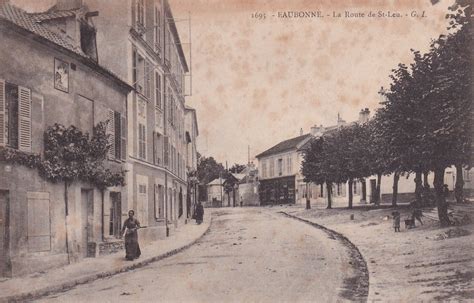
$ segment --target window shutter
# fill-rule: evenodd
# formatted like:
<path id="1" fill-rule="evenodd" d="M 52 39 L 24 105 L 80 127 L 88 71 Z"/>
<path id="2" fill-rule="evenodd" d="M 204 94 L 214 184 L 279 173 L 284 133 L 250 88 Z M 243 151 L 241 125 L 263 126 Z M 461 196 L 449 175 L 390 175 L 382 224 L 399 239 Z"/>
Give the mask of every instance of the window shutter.
<path id="1" fill-rule="evenodd" d="M 164 165 L 167 166 L 169 165 L 169 138 L 170 137 L 166 136 L 164 138 Z"/>
<path id="2" fill-rule="evenodd" d="M 122 160 L 126 160 L 127 156 L 127 148 L 126 143 L 127 145 L 126 131 L 127 127 L 126 122 L 127 124 L 126 118 L 125 116 L 121 116 L 121 158 Z"/>
<path id="3" fill-rule="evenodd" d="M 153 164 L 157 164 L 157 146 L 156 133 L 154 132 L 152 133 L 153 143 L 152 141 L 153 147 Z"/>
<path id="4" fill-rule="evenodd" d="M 114 111 L 109 109 L 108 108 L 107 117 L 107 130 L 108 140 L 110 147 L 108 151 L 108 155 L 109 159 L 114 159 L 115 151 L 115 122 Z"/>
<path id="5" fill-rule="evenodd" d="M 18 118 L 19 132 L 19 150 L 27 152 L 31 152 L 32 138 L 31 115 L 31 90 L 24 87 L 19 86 L 19 96 L 18 94 L 19 102 Z"/>
<path id="6" fill-rule="evenodd" d="M 122 148 L 121 147 L 121 128 L 122 130 L 121 123 L 121 116 L 119 112 L 114 112 L 114 134 L 116 134 L 114 137 L 114 145 L 115 143 L 114 155 L 116 159 L 120 159 L 122 158 L 121 153 Z"/>
<path id="7" fill-rule="evenodd" d="M 0 146 L 4 146 L 6 145 L 5 126 L 5 82 L 2 80 L 0 80 Z"/>

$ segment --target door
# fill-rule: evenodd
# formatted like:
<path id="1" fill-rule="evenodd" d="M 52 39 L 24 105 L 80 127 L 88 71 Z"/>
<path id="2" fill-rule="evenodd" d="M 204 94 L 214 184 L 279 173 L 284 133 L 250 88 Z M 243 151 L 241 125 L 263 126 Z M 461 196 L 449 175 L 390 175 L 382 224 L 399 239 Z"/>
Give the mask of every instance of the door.
<path id="1" fill-rule="evenodd" d="M 81 252 L 84 257 L 91 257 L 95 256 L 95 252 L 92 247 L 89 247 L 89 243 L 93 241 L 93 194 L 92 189 L 81 189 L 81 223 L 82 231 Z"/>
<path id="2" fill-rule="evenodd" d="M 9 256 L 9 191 L 0 191 L 0 277 L 7 277 L 11 276 L 11 266 Z"/>
<path id="3" fill-rule="evenodd" d="M 182 188 L 180 187 L 178 198 L 178 218 L 182 218 L 181 217 L 183 214 L 183 199 Z"/>
<path id="4" fill-rule="evenodd" d="M 375 179 L 371 179 L 370 182 L 370 203 L 375 203 L 376 191 L 376 181 Z"/>
<path id="5" fill-rule="evenodd" d="M 121 193 L 119 192 L 111 192 L 110 195 L 111 205 L 110 214 L 109 231 L 109 235 L 114 236 L 117 238 L 121 237 L 120 236 L 121 222 Z"/>

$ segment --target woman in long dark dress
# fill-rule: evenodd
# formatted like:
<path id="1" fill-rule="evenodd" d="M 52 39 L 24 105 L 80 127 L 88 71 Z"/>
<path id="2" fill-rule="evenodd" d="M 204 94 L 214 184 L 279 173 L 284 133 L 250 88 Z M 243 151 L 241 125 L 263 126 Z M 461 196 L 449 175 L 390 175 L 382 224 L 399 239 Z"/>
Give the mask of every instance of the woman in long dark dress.
<path id="1" fill-rule="evenodd" d="M 203 221 L 204 210 L 202 205 L 199 201 L 196 207 L 195 214 L 196 218 L 196 222 L 198 225 L 202 223 Z"/>
<path id="2" fill-rule="evenodd" d="M 126 259 L 131 261 L 139 257 L 141 253 L 138 241 L 138 235 L 137 231 L 140 227 L 140 222 L 134 218 L 134 212 L 135 211 L 131 210 L 128 212 L 129 218 L 125 220 L 122 229 L 121 234 L 122 236 L 126 228 L 125 241 Z"/>

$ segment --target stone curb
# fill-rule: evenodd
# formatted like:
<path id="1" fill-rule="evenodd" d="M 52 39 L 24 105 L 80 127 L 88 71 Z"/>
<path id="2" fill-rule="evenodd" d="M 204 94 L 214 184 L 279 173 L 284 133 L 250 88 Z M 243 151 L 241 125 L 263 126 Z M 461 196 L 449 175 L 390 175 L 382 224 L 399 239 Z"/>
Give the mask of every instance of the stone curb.
<path id="1" fill-rule="evenodd" d="M 197 242 L 209 232 L 212 221 L 212 215 L 209 219 L 209 224 L 204 232 L 190 243 L 154 257 L 142 260 L 139 262 L 128 265 L 112 270 L 98 273 L 87 276 L 75 278 L 77 279 L 64 282 L 58 285 L 49 286 L 29 292 L 5 297 L 0 297 L 0 302 L 21 302 L 28 301 L 56 293 L 67 291 L 78 285 L 89 283 L 96 280 L 111 276 L 142 267 L 154 262 L 159 261 L 183 251 L 189 248 Z"/>
<path id="2" fill-rule="evenodd" d="M 345 300 L 346 299 L 359 302 L 367 302 L 369 291 L 369 273 L 366 261 L 360 252 L 357 246 L 350 241 L 346 236 L 322 225 L 313 222 L 287 213 L 283 211 L 279 211 L 278 213 L 282 214 L 292 219 L 297 220 L 312 226 L 321 230 L 328 234 L 331 238 L 336 238 L 349 248 L 351 253 L 351 258 L 355 261 L 355 265 L 351 263 L 357 274 L 357 279 L 352 279 L 344 280 L 345 290 L 341 293 Z M 354 283 L 358 286 L 354 289 Z"/>

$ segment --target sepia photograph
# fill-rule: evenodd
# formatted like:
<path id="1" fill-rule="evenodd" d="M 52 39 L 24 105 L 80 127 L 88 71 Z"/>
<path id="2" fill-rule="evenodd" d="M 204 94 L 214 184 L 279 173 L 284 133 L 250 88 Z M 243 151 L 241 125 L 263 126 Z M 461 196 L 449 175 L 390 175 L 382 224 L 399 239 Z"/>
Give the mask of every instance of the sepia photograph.
<path id="1" fill-rule="evenodd" d="M 0 302 L 263 302 L 474 302 L 474 109 L 474 52 L 473 3 L 467 0 L 0 0 Z"/>

